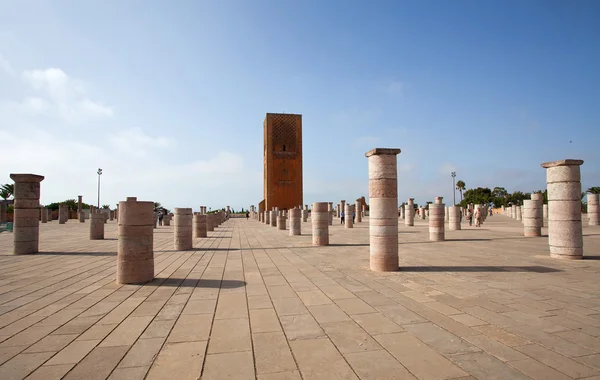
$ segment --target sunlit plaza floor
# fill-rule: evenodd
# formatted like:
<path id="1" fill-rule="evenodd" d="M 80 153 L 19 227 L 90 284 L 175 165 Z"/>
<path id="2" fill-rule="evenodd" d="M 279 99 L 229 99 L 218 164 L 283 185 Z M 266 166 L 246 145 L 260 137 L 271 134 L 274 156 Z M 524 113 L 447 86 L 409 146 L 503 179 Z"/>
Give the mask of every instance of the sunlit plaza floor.
<path id="1" fill-rule="evenodd" d="M 253 220 L 231 219 L 202 239 L 196 239 L 193 251 L 173 251 L 173 227 L 158 227 L 154 234 L 156 280 L 141 286 L 115 284 L 117 223 L 108 222 L 104 241 L 89 241 L 89 224 L 71 220 L 63 226 L 56 221 L 41 225 L 40 254 L 12 256 L 12 233 L 0 233 L 0 379 L 224 379 L 559 379 L 600 379 L 600 228 L 584 226 L 585 261 L 565 261 L 550 259 L 547 238 L 524 238 L 522 224 L 504 216 L 492 216 L 479 229 L 463 223 L 463 231 L 446 231 L 446 242 L 429 243 L 426 221 L 417 220 L 415 227 L 407 227 L 399 220 L 400 271 L 379 273 L 369 271 L 368 220 L 345 230 L 336 219 L 330 229 L 330 247 L 312 247 L 309 223 L 302 223 L 302 236 L 294 236 Z"/>

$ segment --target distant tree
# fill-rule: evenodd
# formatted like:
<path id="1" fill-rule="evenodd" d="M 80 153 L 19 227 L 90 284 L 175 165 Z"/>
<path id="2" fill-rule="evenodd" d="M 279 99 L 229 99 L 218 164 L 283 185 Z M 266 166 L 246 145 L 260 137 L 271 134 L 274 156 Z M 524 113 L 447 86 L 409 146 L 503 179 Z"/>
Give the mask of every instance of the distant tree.
<path id="1" fill-rule="evenodd" d="M 105 209 L 110 209 L 110 205 L 102 205 L 102 208 Z"/>
<path id="2" fill-rule="evenodd" d="M 154 211 L 157 212 L 161 207 L 161 203 L 159 202 L 154 202 Z"/>
<path id="3" fill-rule="evenodd" d="M 12 196 L 14 195 L 14 184 L 4 184 L 0 186 L 0 197 L 1 197 L 6 200 Z"/>
<path id="4" fill-rule="evenodd" d="M 458 180 L 456 183 L 456 189 L 459 190 L 461 199 L 461 203 L 462 203 L 463 197 L 463 191 L 465 190 L 466 186 L 465 182 L 461 180 Z"/>
<path id="5" fill-rule="evenodd" d="M 600 186 L 593 186 L 595 187 L 591 187 L 586 190 L 587 193 L 596 194 L 600 194 Z"/>
<path id="6" fill-rule="evenodd" d="M 465 191 L 464 198 L 461 202 L 461 206 L 465 207 L 469 204 L 488 204 L 493 201 L 493 197 L 492 192 L 489 188 L 484 188 L 478 187 L 478 188 Z"/>

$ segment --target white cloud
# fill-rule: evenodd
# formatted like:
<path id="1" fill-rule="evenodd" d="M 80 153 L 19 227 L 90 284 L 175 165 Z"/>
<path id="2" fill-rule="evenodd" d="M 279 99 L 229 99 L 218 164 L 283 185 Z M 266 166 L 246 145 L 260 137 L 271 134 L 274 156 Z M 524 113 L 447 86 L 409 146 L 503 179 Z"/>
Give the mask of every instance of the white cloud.
<path id="1" fill-rule="evenodd" d="M 14 71 L 11 65 L 7 60 L 3 58 L 2 54 L 0 52 L 0 70 L 1 70 L 10 75 L 14 75 Z"/>
<path id="2" fill-rule="evenodd" d="M 153 137 L 147 135 L 139 128 L 133 128 L 131 129 L 121 130 L 111 135 L 109 135 L 108 140 L 111 146 L 122 154 L 140 157 L 145 157 L 153 153 L 160 151 L 164 151 L 175 146 L 175 141 L 169 138 L 163 136 Z"/>
<path id="3" fill-rule="evenodd" d="M 58 68 L 49 68 L 41 70 L 27 70 L 22 73 L 23 80 L 36 94 L 36 96 L 30 96 L 24 99 L 21 103 L 17 104 L 17 108 L 24 112 L 55 117 L 72 124 L 83 123 L 91 119 L 112 117 L 114 113 L 113 109 L 99 102 L 88 99 L 86 87 L 83 81 L 70 77 L 62 70 Z"/>

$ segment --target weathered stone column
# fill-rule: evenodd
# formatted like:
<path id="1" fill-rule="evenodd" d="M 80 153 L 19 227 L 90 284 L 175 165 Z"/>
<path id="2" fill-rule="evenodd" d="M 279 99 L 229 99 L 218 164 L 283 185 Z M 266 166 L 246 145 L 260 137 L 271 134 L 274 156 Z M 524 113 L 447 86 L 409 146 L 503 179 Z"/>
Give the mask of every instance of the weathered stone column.
<path id="1" fill-rule="evenodd" d="M 369 176 L 369 195 L 370 215 L 369 219 L 370 235 L 370 268 L 374 271 L 397 271 L 399 266 L 398 249 L 398 221 L 397 210 L 398 206 L 397 185 L 397 156 L 401 149 L 392 149 L 376 148 L 364 154 L 368 158 Z"/>
<path id="2" fill-rule="evenodd" d="M 356 200 L 355 205 L 353 211 L 356 212 L 356 223 L 361 223 L 362 221 L 362 216 L 360 212 L 361 208 L 361 200 L 360 198 Z"/>
<path id="3" fill-rule="evenodd" d="M 566 259 L 583 259 L 583 245 L 581 215 L 581 193 L 580 170 L 583 160 L 566 159 L 558 161 L 542 163 L 542 167 L 547 168 L 547 181 L 549 213 L 548 222 L 549 245 L 551 257 Z"/>
<path id="4" fill-rule="evenodd" d="M 206 219 L 207 231 L 210 232 L 214 231 L 214 214 L 206 214 Z"/>
<path id="5" fill-rule="evenodd" d="M 40 208 L 41 222 L 42 223 L 47 223 L 47 219 L 48 215 L 45 208 Z"/>
<path id="6" fill-rule="evenodd" d="M 116 280 L 117 284 L 141 284 L 154 280 L 153 237 L 153 213 L 154 203 L 149 201 L 137 201 L 137 197 L 127 197 L 126 201 L 119 202 L 118 237 L 117 265 Z"/>
<path id="7" fill-rule="evenodd" d="M 535 201 L 538 203 L 539 213 L 539 217 L 538 226 L 540 229 L 540 237 L 541 235 L 541 228 L 542 228 L 544 224 L 543 209 L 543 194 L 541 193 L 534 193 L 532 194 L 531 195 L 531 200 Z"/>
<path id="8" fill-rule="evenodd" d="M 105 216 L 101 210 L 97 210 L 92 214 L 90 216 L 90 240 L 100 240 L 104 239 L 104 224 Z"/>
<path id="9" fill-rule="evenodd" d="M 276 227 L 277 226 L 277 222 L 278 210 L 272 210 L 270 219 L 271 221 L 271 225 L 272 227 Z"/>
<path id="10" fill-rule="evenodd" d="M 163 217 L 163 225 L 166 226 L 170 226 L 171 216 L 169 214 L 165 214 Z"/>
<path id="11" fill-rule="evenodd" d="M 295 209 L 297 208 L 290 210 L 289 214 L 290 218 L 289 217 L 290 223 L 290 228 L 289 235 L 292 236 L 297 235 L 301 235 L 301 213 L 306 210 Z"/>
<path id="12" fill-rule="evenodd" d="M 82 211 L 78 213 L 78 216 L 80 223 L 85 223 L 85 213 Z"/>
<path id="13" fill-rule="evenodd" d="M 511 208 L 512 210 L 511 214 L 513 219 L 517 220 L 517 206 L 513 204 Z"/>
<path id="14" fill-rule="evenodd" d="M 434 203 L 429 204 L 429 241 L 441 241 L 445 240 L 444 215 L 445 217 L 445 206 L 442 202 L 443 197 L 434 197 Z"/>
<path id="15" fill-rule="evenodd" d="M 414 198 L 409 198 L 405 207 L 405 226 L 414 226 L 414 218 L 415 214 L 414 203 Z"/>
<path id="16" fill-rule="evenodd" d="M 337 216 L 341 218 L 341 212 L 343 211 L 345 214 L 345 206 L 346 202 L 345 200 L 341 200 L 340 203 L 340 215 Z M 345 216 L 346 217 L 347 217 L 346 213 Z"/>
<path id="17" fill-rule="evenodd" d="M 419 218 L 421 219 L 425 219 L 425 211 L 424 207 L 419 207 Z"/>
<path id="18" fill-rule="evenodd" d="M 549 225 L 548 224 L 548 204 L 543 204 L 543 221 L 545 226 Z"/>
<path id="19" fill-rule="evenodd" d="M 192 220 L 193 214 L 191 208 L 175 208 L 174 211 L 175 216 L 174 219 L 174 249 L 179 251 L 184 250 L 191 250 L 193 246 L 192 227 Z"/>
<path id="20" fill-rule="evenodd" d="M 444 218 L 445 222 L 449 222 L 449 207 L 445 207 L 445 216 Z"/>
<path id="21" fill-rule="evenodd" d="M 401 219 L 405 219 L 405 207 L 403 204 L 401 207 L 400 205 L 399 214 L 399 218 Z"/>
<path id="22" fill-rule="evenodd" d="M 597 194 L 587 194 L 587 206 L 588 222 L 590 226 L 596 226 L 600 225 L 600 216 L 599 195 Z"/>
<path id="23" fill-rule="evenodd" d="M 197 238 L 202 238 L 207 237 L 207 220 L 206 215 L 200 213 L 193 215 L 193 225 L 194 237 Z"/>
<path id="24" fill-rule="evenodd" d="M 281 214 L 276 217 L 276 228 L 279 230 L 286 230 L 286 219 L 287 219 L 283 212 Z"/>
<path id="25" fill-rule="evenodd" d="M 308 205 L 304 205 L 304 210 L 303 208 L 301 215 L 302 213 L 302 220 L 303 222 L 307 222 L 309 213 L 308 210 Z"/>
<path id="26" fill-rule="evenodd" d="M 362 213 L 363 217 L 366 217 L 366 206 L 364 205 L 362 205 Z"/>
<path id="27" fill-rule="evenodd" d="M 345 220 L 344 227 L 347 228 L 353 228 L 352 213 L 352 205 L 346 203 L 344 213 L 345 211 Z"/>
<path id="28" fill-rule="evenodd" d="M 461 211 L 459 206 L 451 206 L 453 207 L 449 207 L 449 230 L 461 230 Z"/>
<path id="29" fill-rule="evenodd" d="M 333 225 L 333 202 L 328 202 L 328 225 Z"/>
<path id="30" fill-rule="evenodd" d="M 532 200 L 524 200 L 524 211 L 523 215 L 524 233 L 524 237 L 536 237 L 541 236 L 541 226 L 542 210 L 538 200 Z"/>
<path id="31" fill-rule="evenodd" d="M 14 181 L 14 201 L 13 206 L 14 210 L 13 227 L 13 238 L 14 244 L 12 253 L 16 255 L 31 254 L 39 251 L 39 204 L 41 181 L 44 180 L 44 176 L 32 174 L 10 174 L 10 178 Z"/>
<path id="32" fill-rule="evenodd" d="M 157 212 L 153 212 L 153 228 L 157 228 L 158 222 L 158 217 Z"/>
<path id="33" fill-rule="evenodd" d="M 328 202 L 314 202 L 312 205 L 311 223 L 312 225 L 312 246 L 325 246 L 329 245 L 329 238 L 328 229 L 329 225 L 328 208 Z"/>
<path id="34" fill-rule="evenodd" d="M 82 197 L 80 194 L 78 197 L 78 204 L 77 213 L 78 217 L 79 215 L 83 210 L 82 205 Z"/>
<path id="35" fill-rule="evenodd" d="M 264 211 L 264 220 L 266 225 L 270 225 L 270 219 L 271 211 Z"/>
<path id="36" fill-rule="evenodd" d="M 58 216 L 59 224 L 64 224 L 67 222 L 68 216 L 68 208 L 66 204 L 59 204 Z"/>
<path id="37" fill-rule="evenodd" d="M 522 208 L 521 206 L 517 206 L 516 209 L 516 219 L 517 221 L 521 221 L 522 219 Z"/>

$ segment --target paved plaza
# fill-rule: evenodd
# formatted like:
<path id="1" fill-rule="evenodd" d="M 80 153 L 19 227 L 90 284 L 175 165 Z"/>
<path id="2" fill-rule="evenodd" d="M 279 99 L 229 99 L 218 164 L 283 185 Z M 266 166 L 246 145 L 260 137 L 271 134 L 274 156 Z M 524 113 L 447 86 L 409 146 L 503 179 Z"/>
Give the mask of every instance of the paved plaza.
<path id="1" fill-rule="evenodd" d="M 413 228 L 399 220 L 400 272 L 370 272 L 368 219 L 347 230 L 335 218 L 330 230 L 330 247 L 312 247 L 309 223 L 302 223 L 302 236 L 295 236 L 253 220 L 231 219 L 201 239 L 195 239 L 193 251 L 174 251 L 172 226 L 154 229 L 155 280 L 142 286 L 115 284 L 117 222 L 107 222 L 104 240 L 89 241 L 89 224 L 71 220 L 60 226 L 57 221 L 40 225 L 40 254 L 11 256 L 13 234 L 0 233 L 0 379 L 83 379 L 87 380 L 188 379 L 464 379 L 600 379 L 600 227 L 584 227 L 584 260 L 566 261 L 549 258 L 548 238 L 524 238 L 522 223 L 497 214 L 477 228 L 462 224 L 463 231 L 446 231 L 446 242 L 429 242 L 427 222 L 417 219 Z"/>

